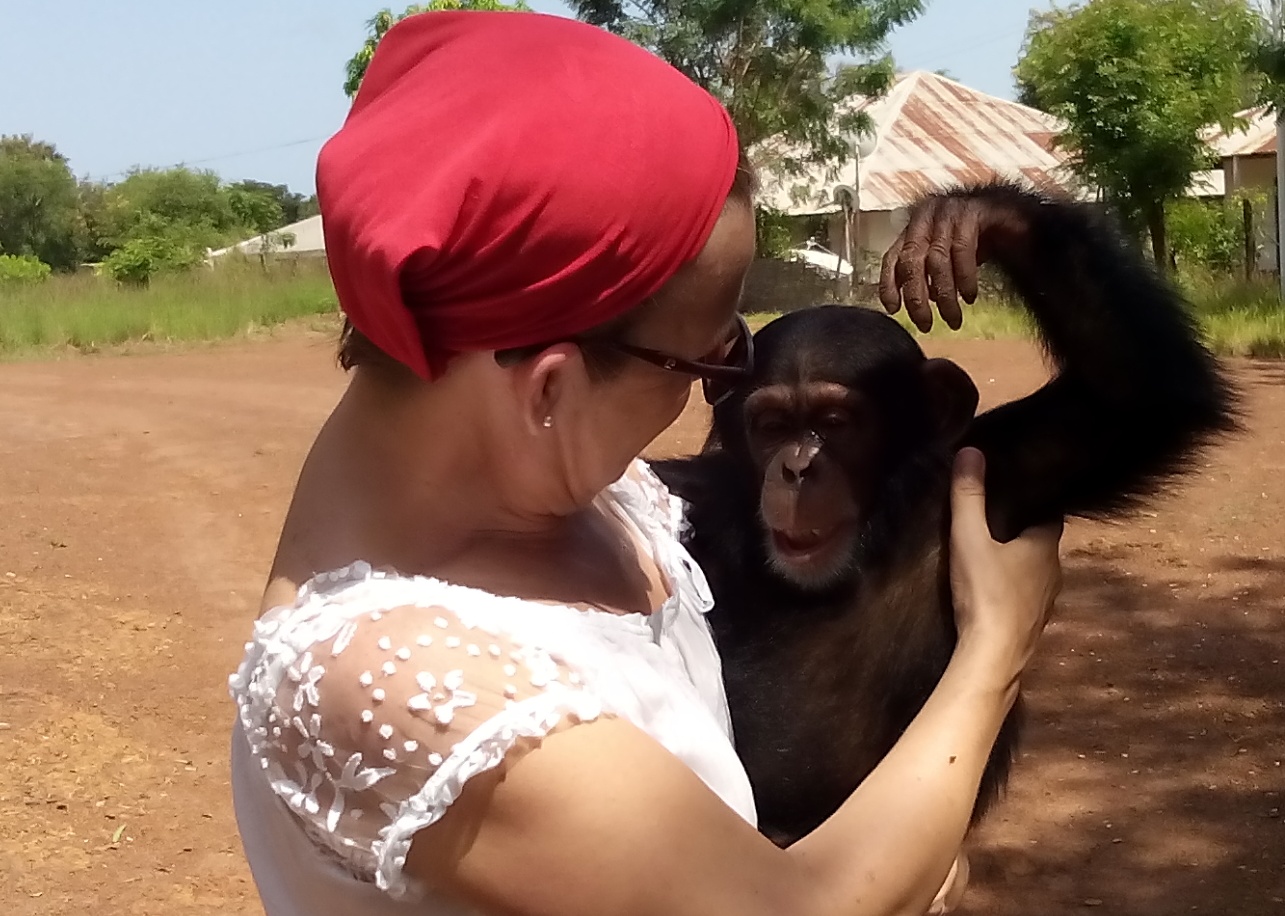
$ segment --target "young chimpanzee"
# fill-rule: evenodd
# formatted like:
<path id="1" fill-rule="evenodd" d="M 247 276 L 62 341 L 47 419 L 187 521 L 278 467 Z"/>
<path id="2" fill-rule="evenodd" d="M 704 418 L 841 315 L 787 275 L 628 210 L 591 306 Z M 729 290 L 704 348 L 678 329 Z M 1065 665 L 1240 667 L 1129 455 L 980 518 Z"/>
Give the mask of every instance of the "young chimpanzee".
<path id="1" fill-rule="evenodd" d="M 952 328 L 961 322 L 957 295 L 975 301 L 977 264 L 995 262 L 1023 300 L 1057 369 L 1051 381 L 1029 396 L 974 417 L 979 393 L 965 372 L 947 359 L 929 359 L 893 318 L 868 309 L 832 306 L 796 311 L 769 324 L 754 337 L 755 365 L 750 383 L 715 408 L 713 429 L 702 455 L 656 464 L 660 477 L 690 504 L 688 546 L 709 579 L 717 604 L 710 618 L 722 657 L 736 743 L 754 787 L 762 831 L 782 846 L 808 833 L 834 812 L 888 752 L 925 702 L 945 668 L 956 640 L 948 577 L 949 488 L 953 454 L 965 444 L 985 454 L 988 523 L 996 540 L 1010 540 L 1027 527 L 1068 516 L 1116 517 L 1188 470 L 1199 449 L 1236 428 L 1234 393 L 1200 338 L 1179 296 L 1103 222 L 1081 205 L 1050 200 L 1004 183 L 929 196 L 914 209 L 908 226 L 885 259 L 881 299 L 894 312 L 902 296 L 917 327 L 931 325 L 930 296 Z M 1016 706 L 993 749 L 974 813 L 974 824 L 1003 789 L 1019 735 Z"/>

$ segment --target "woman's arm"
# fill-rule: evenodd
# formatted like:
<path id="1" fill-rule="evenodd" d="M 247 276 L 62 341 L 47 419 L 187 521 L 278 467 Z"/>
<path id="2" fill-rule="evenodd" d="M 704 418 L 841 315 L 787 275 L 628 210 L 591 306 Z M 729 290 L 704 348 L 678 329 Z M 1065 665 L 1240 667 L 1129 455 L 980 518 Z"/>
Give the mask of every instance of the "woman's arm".
<path id="1" fill-rule="evenodd" d="M 902 741 L 843 808 L 809 837 L 787 850 L 777 848 L 731 811 L 683 763 L 629 723 L 609 718 L 552 733 L 537 749 L 471 781 L 440 822 L 415 837 L 405 871 L 485 911 L 514 916 L 781 916 L 843 916 L 923 913 L 939 887 L 958 848 L 989 748 L 1011 700 L 1011 691 L 975 687 L 986 659 L 980 655 L 958 659 Z"/>
<path id="2" fill-rule="evenodd" d="M 558 729 L 527 753 L 471 780 L 441 821 L 414 837 L 406 872 L 487 912 L 517 916 L 688 916 L 922 914 L 939 888 L 962 841 L 983 768 L 1058 587 L 1057 530 L 1035 530 L 1004 546 L 991 541 L 984 520 L 980 462 L 971 455 L 963 458 L 954 493 L 953 564 L 961 639 L 958 649 L 936 690 L 896 747 L 839 811 L 813 833 L 787 850 L 778 849 L 727 808 L 684 764 L 628 722 L 605 719 Z"/>

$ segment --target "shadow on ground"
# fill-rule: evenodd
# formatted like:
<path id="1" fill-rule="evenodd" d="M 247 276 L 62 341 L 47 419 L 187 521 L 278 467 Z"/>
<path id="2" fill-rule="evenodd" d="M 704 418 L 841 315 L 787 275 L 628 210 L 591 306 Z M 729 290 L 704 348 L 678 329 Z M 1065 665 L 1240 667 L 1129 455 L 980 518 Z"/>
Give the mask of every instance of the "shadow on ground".
<path id="1" fill-rule="evenodd" d="M 1081 548 L 1067 555 L 1062 617 L 1050 628 L 1028 688 L 1031 716 L 1022 758 L 1007 800 L 980 832 L 965 913 L 1001 916 L 1093 911 L 1124 914 L 1235 913 L 1239 916 L 1285 912 L 1285 768 L 1285 670 L 1285 560 L 1233 555 L 1210 558 L 1208 568 L 1252 574 L 1253 584 L 1218 594 L 1190 583 L 1123 572 L 1112 557 Z"/>

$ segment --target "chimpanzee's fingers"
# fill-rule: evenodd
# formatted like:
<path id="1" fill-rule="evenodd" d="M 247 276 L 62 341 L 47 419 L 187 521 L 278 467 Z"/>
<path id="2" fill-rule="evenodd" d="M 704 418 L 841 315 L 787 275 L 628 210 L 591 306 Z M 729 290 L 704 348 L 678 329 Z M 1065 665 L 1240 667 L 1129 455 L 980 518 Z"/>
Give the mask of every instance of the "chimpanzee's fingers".
<path id="1" fill-rule="evenodd" d="M 905 240 L 895 267 L 895 278 L 902 295 L 908 316 L 918 329 L 924 333 L 931 329 L 933 319 L 928 290 L 925 263 L 939 202 L 933 201 L 923 206 L 916 211 L 905 231 Z"/>
<path id="2" fill-rule="evenodd" d="M 879 288 L 879 299 L 889 314 L 894 314 L 900 309 L 901 303 L 900 291 L 895 278 L 895 268 L 904 244 L 905 234 L 904 229 L 885 253 L 882 261 Z"/>
<path id="3" fill-rule="evenodd" d="M 960 209 L 957 201 L 948 200 L 940 210 L 933 229 L 932 238 L 925 262 L 928 278 L 933 288 L 933 298 L 943 319 L 951 329 L 957 330 L 962 325 L 962 314 L 957 298 L 956 285 L 951 254 L 951 246 L 960 217 Z"/>
<path id="4" fill-rule="evenodd" d="M 956 224 L 950 251 L 954 275 L 960 296 L 971 306 L 978 298 L 978 254 L 980 227 L 980 210 L 974 206 L 966 206 L 959 220 Z"/>

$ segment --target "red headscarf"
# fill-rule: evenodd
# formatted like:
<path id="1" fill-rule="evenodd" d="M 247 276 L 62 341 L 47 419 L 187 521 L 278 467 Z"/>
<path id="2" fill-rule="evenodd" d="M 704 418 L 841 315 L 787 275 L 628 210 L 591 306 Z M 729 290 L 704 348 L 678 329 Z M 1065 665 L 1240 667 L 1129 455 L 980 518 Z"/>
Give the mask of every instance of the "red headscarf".
<path id="1" fill-rule="evenodd" d="M 344 126 L 325 146 L 319 158 L 317 181 L 330 269 L 342 307 L 355 327 L 381 349 L 426 378 L 437 378 L 455 353 L 525 346 L 581 333 L 642 303 L 702 249 L 725 202 L 738 164 L 737 137 L 729 116 L 713 97 L 650 52 L 598 28 L 562 17 L 514 12 L 433 12 L 408 17 L 382 39 Z"/>

